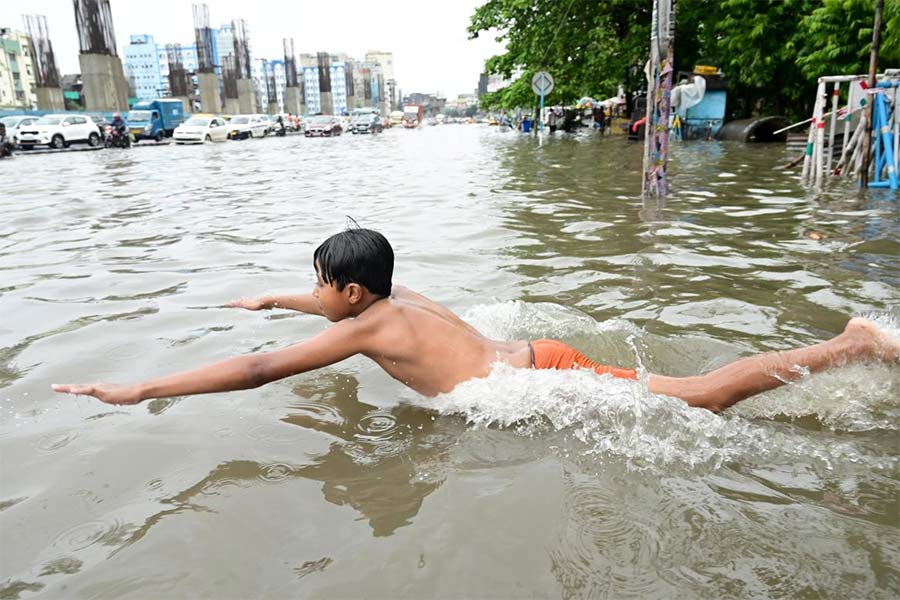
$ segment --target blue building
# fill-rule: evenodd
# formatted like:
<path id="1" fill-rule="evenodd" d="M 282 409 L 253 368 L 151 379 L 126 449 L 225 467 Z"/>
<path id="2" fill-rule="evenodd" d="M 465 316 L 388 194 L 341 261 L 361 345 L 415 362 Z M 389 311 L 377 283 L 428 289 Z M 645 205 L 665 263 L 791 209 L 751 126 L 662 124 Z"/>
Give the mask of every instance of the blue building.
<path id="1" fill-rule="evenodd" d="M 152 35 L 131 35 L 129 44 L 124 50 L 125 73 L 136 97 L 142 100 L 147 99 L 153 99 L 163 95 L 164 83 L 159 64 L 159 49 Z M 167 80 L 164 85 L 168 86 Z"/>
<path id="2" fill-rule="evenodd" d="M 319 84 L 319 70 L 317 66 L 306 66 L 299 70 L 300 80 L 304 88 L 306 102 L 307 114 L 313 114 L 322 112 Z M 344 62 L 333 62 L 330 68 L 331 86 L 334 114 L 339 115 L 349 114 L 347 103 L 346 81 L 345 77 L 346 69 Z"/>
<path id="3" fill-rule="evenodd" d="M 141 34 L 130 36 L 130 42 L 124 51 L 124 66 L 127 78 L 134 89 L 135 95 L 139 100 L 148 100 L 171 95 L 169 77 L 169 46 L 175 52 L 185 71 L 189 73 L 197 73 L 198 63 L 196 44 L 157 44 L 152 35 Z M 217 30 L 213 30 L 213 56 L 217 66 L 219 58 Z M 191 79 L 196 90 L 197 79 L 195 74 Z"/>

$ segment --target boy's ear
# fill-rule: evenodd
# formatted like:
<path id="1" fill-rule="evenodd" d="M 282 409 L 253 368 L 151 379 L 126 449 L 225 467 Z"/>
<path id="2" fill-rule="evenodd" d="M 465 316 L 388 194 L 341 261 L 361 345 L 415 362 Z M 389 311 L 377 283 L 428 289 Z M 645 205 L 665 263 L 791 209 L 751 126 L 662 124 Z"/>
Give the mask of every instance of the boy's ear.
<path id="1" fill-rule="evenodd" d="M 345 293 L 347 294 L 347 298 L 350 303 L 353 304 L 360 301 L 363 296 L 363 289 L 359 284 L 355 283 L 349 283 L 345 288 Z"/>

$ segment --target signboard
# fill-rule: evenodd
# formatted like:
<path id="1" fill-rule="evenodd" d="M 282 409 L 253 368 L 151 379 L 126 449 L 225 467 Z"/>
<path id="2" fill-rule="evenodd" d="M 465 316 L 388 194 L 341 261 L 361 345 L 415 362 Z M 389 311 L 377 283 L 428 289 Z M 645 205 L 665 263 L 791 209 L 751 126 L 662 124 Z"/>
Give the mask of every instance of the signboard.
<path id="1" fill-rule="evenodd" d="M 544 71 L 540 71 L 535 74 L 532 79 L 532 88 L 535 94 L 540 96 L 543 95 L 547 95 L 551 93 L 554 87 L 554 81 L 552 76 L 548 73 Z"/>

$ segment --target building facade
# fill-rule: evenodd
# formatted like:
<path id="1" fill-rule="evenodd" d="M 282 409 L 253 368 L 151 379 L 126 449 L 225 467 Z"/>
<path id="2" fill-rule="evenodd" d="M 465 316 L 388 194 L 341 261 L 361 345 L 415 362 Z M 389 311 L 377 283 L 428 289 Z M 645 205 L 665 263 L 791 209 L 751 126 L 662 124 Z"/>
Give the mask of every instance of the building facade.
<path id="1" fill-rule="evenodd" d="M 300 66 L 298 80 L 304 87 L 307 111 L 308 114 L 316 114 L 322 112 L 322 108 L 319 84 L 319 69 L 317 64 L 313 66 Z M 330 67 L 331 87 L 334 115 L 348 115 L 351 109 L 347 104 L 346 67 L 345 62 L 332 62 Z"/>
<path id="2" fill-rule="evenodd" d="M 257 90 L 263 112 L 267 112 L 269 107 L 269 95 L 273 82 L 275 87 L 274 92 L 277 99 L 276 103 L 278 113 L 284 113 L 284 91 L 287 83 L 284 60 L 275 60 L 255 59 L 252 63 L 252 74 Z"/>
<path id="3" fill-rule="evenodd" d="M 36 82 L 31 57 L 31 40 L 27 34 L 7 28 L 0 28 L 0 108 L 18 108 L 29 110 L 37 108 Z"/>
<path id="4" fill-rule="evenodd" d="M 131 88 L 131 93 L 139 100 L 149 100 L 172 95 L 169 77 L 169 45 L 158 45 L 152 35 L 130 35 L 130 42 L 124 53 L 125 58 L 124 63 L 126 77 Z M 178 60 L 186 72 L 194 75 L 198 67 L 196 44 L 174 45 Z M 196 76 L 192 75 L 190 95 L 196 94 Z"/>
<path id="5" fill-rule="evenodd" d="M 130 43 L 124 48 L 124 65 L 126 78 L 129 82 L 130 94 L 141 100 L 147 100 L 162 97 L 163 81 L 159 61 L 159 50 L 152 35 L 130 35 Z"/>
<path id="6" fill-rule="evenodd" d="M 349 114 L 354 108 L 362 106 L 377 106 L 382 102 L 393 108 L 400 102 L 393 74 L 393 53 L 372 51 L 366 54 L 366 61 L 354 61 L 344 53 L 330 54 L 330 75 L 333 110 L 335 114 Z M 133 88 L 133 93 L 140 101 L 172 95 L 169 77 L 169 45 L 156 43 L 152 35 L 132 35 L 124 53 L 126 75 Z M 284 112 L 284 97 L 287 80 L 284 60 L 253 59 L 251 52 L 251 74 L 259 101 L 259 109 L 266 113 L 269 108 L 269 92 L 274 82 L 277 111 Z M 305 53 L 297 55 L 298 84 L 303 86 L 307 111 L 310 115 L 322 112 L 318 55 Z M 215 71 L 221 78 L 224 59 L 234 55 L 234 32 L 232 23 L 225 23 L 218 29 L 212 29 Z M 196 95 L 198 59 L 196 43 L 178 45 L 178 58 L 184 70 L 192 75 L 192 95 Z M 353 94 L 348 93 L 347 68 L 352 63 Z M 350 95 L 354 101 L 354 106 L 349 105 Z"/>
<path id="7" fill-rule="evenodd" d="M 399 104 L 398 90 L 395 77 L 393 53 L 381 51 L 368 51 L 365 56 L 366 62 L 375 63 L 379 64 L 383 81 L 383 90 L 381 90 L 382 101 L 386 102 L 391 110 L 397 108 Z"/>

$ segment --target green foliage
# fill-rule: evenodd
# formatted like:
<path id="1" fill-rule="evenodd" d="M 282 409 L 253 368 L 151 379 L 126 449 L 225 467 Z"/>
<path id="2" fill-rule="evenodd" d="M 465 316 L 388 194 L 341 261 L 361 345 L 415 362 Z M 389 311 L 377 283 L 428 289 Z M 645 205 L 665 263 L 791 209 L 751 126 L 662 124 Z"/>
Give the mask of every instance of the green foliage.
<path id="1" fill-rule="evenodd" d="M 506 44 L 506 52 L 490 58 L 486 65 L 486 72 L 501 74 L 508 78 L 519 73 L 517 81 L 506 89 L 493 95 L 485 101 L 492 107 L 530 106 L 535 102 L 530 85 L 531 76 L 539 70 L 546 70 L 552 73 L 557 84 L 547 101 L 554 103 L 573 103 L 585 95 L 605 97 L 613 94 L 627 75 L 628 67 L 641 64 L 649 46 L 649 4 L 633 0 L 610 0 L 604 3 L 586 0 L 489 0 L 472 15 L 469 35 L 475 39 L 483 32 L 495 31 L 496 40 Z"/>
<path id="2" fill-rule="evenodd" d="M 868 74 L 872 41 L 875 0 L 824 0 L 821 5 L 800 21 L 799 29 L 809 42 L 800 50 L 797 62 L 804 76 L 811 80 L 830 74 Z M 900 2 L 889 0 L 884 5 L 879 61 L 880 66 L 900 66 Z"/>
<path id="3" fill-rule="evenodd" d="M 875 0 L 678 0 L 676 8 L 676 69 L 689 70 L 696 64 L 710 64 L 722 68 L 729 86 L 729 105 L 734 117 L 764 114 L 808 115 L 817 77 L 826 74 L 867 73 L 874 15 Z M 546 70 L 553 74 L 557 85 L 547 102 L 572 104 L 581 96 L 608 97 L 623 83 L 630 92 L 645 86 L 642 69 L 648 55 L 652 0 L 489 0 L 474 12 L 468 32 L 472 39 L 489 32 L 506 45 L 506 51 L 487 60 L 486 72 L 518 77 L 511 86 L 481 99 L 485 108 L 510 108 L 535 104 L 529 81 L 535 71 Z M 883 21 L 880 68 L 900 66 L 900 0 L 886 0 Z"/>

